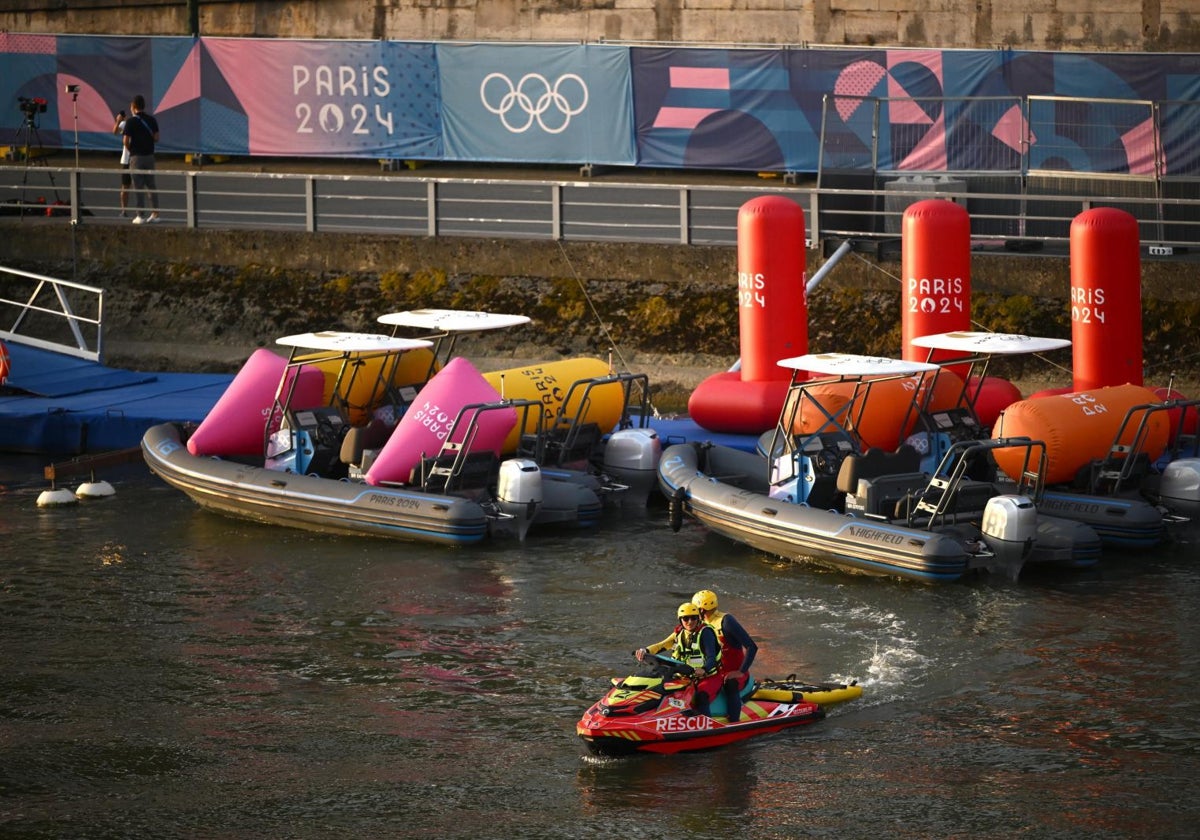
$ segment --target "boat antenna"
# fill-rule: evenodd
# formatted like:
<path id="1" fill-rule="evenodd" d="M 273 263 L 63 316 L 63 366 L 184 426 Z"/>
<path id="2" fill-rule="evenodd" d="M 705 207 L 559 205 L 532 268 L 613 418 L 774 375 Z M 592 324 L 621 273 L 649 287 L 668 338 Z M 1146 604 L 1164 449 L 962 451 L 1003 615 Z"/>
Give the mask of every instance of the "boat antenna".
<path id="1" fill-rule="evenodd" d="M 630 370 L 630 365 L 620 350 L 594 304 L 582 279 L 568 256 L 561 240 L 557 240 L 559 251 L 577 283 L 589 308 L 604 334 L 610 343 L 610 373 L 613 368 L 611 359 L 614 352 L 624 370 Z M 656 417 L 657 411 L 651 402 L 651 407 L 654 411 Z M 647 400 L 651 395 L 646 393 Z"/>
<path id="2" fill-rule="evenodd" d="M 578 285 L 591 312 L 610 344 L 610 348 L 620 359 L 622 366 L 628 369 L 629 365 L 621 353 L 608 328 L 600 316 L 582 279 L 567 254 L 560 239 L 557 243 L 560 252 Z"/>

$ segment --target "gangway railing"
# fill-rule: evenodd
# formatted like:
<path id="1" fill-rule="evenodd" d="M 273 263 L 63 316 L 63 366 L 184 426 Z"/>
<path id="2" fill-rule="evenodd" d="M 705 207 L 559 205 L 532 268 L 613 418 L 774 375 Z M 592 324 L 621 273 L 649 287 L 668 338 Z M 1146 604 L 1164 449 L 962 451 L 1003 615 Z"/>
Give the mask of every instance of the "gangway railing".
<path id="1" fill-rule="evenodd" d="M 0 266 L 0 339 L 97 362 L 102 361 L 103 347 L 103 289 L 7 267 Z"/>

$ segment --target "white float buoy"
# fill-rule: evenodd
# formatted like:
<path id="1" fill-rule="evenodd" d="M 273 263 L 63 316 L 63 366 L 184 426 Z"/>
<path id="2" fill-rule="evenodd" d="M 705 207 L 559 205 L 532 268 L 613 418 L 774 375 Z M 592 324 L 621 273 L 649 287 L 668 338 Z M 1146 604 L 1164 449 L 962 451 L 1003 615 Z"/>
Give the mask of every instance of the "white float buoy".
<path id="1" fill-rule="evenodd" d="M 75 492 L 76 497 L 83 499 L 91 499 L 108 497 L 115 495 L 115 490 L 111 484 L 105 480 L 93 481 L 81 483 Z"/>
<path id="2" fill-rule="evenodd" d="M 38 507 L 57 506 L 75 504 L 78 500 L 75 495 L 70 490 L 63 488 L 44 490 L 39 496 L 37 500 Z"/>

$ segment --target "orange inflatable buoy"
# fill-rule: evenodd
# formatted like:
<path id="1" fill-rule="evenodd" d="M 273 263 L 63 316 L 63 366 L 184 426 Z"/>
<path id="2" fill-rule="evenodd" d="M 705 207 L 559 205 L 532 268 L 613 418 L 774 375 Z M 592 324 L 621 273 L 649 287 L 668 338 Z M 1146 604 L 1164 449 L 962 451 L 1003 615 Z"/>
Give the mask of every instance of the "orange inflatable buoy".
<path id="1" fill-rule="evenodd" d="M 815 384 L 805 388 L 813 402 L 806 401 L 793 421 L 792 431 L 799 436 L 834 430 L 825 412 L 833 416 L 840 425 L 852 427 L 865 447 L 893 451 L 912 433 L 917 417 L 913 404 L 915 398 L 925 403 L 925 391 L 932 386 L 933 390 L 926 411 L 933 412 L 954 408 L 963 389 L 963 380 L 951 370 L 943 369 L 934 377 L 912 376 L 871 381 L 869 388 L 852 380 Z M 847 413 L 844 408 L 854 394 L 856 385 L 860 388 L 855 404 Z M 819 403 L 823 411 L 812 403 Z"/>
<path id="2" fill-rule="evenodd" d="M 1155 394 L 1147 388 L 1127 384 L 1087 391 L 1027 399 L 1012 404 L 1002 412 L 993 429 L 993 438 L 1027 437 L 1046 442 L 1048 463 L 1045 479 L 1047 484 L 1070 483 L 1080 470 L 1094 460 L 1103 458 L 1108 454 L 1123 420 L 1131 407 L 1157 402 Z M 1168 441 L 1169 419 L 1162 411 L 1148 417 L 1145 451 L 1153 461 L 1164 452 Z M 994 456 L 999 467 L 1010 477 L 1015 477 L 1022 469 L 1023 453 L 1017 449 L 997 450 Z M 1126 426 L 1120 444 L 1131 444 L 1138 425 L 1136 418 Z"/>

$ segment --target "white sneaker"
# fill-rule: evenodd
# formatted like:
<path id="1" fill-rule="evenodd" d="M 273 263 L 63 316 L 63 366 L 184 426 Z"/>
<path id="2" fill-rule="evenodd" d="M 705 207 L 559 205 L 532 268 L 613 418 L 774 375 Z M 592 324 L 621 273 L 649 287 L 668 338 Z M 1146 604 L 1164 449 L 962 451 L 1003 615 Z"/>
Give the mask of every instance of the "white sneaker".
<path id="1" fill-rule="evenodd" d="M 160 217 L 158 213 L 152 213 L 144 222 L 148 224 L 157 223 L 161 221 Z"/>
<path id="2" fill-rule="evenodd" d="M 145 219 L 139 214 L 132 219 L 132 224 L 139 225 L 144 223 Z"/>

